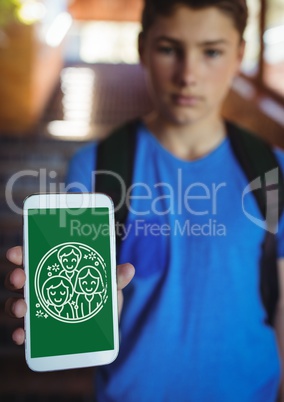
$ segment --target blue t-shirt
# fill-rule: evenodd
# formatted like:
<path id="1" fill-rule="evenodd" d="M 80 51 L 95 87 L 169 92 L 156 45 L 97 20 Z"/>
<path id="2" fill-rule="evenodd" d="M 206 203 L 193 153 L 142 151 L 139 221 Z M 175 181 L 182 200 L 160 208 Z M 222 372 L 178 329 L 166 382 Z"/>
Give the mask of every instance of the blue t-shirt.
<path id="1" fill-rule="evenodd" d="M 274 329 L 265 324 L 265 313 L 259 293 L 259 268 L 260 248 L 265 233 L 261 225 L 255 223 L 254 218 L 262 220 L 255 198 L 251 193 L 244 194 L 248 182 L 233 153 L 227 138 L 217 148 L 207 155 L 195 161 L 180 160 L 167 151 L 141 123 L 138 135 L 130 208 L 120 255 L 120 262 L 132 262 L 136 269 L 136 276 L 124 292 L 124 305 L 120 323 L 121 331 L 120 353 L 115 362 L 98 370 L 96 378 L 97 401 L 102 402 L 174 402 L 275 402 L 280 376 L 280 365 Z M 90 144 L 76 154 L 70 164 L 67 183 L 80 182 L 88 192 L 92 190 L 92 172 L 95 165 L 96 145 Z M 278 240 L 278 257 L 284 257 L 284 244 Z M 276 237 L 283 239 L 284 225 L 283 219 Z M 284 168 L 284 155 L 279 151 L 275 151 L 280 162 Z M 69 188 L 77 189 L 76 183 Z"/>

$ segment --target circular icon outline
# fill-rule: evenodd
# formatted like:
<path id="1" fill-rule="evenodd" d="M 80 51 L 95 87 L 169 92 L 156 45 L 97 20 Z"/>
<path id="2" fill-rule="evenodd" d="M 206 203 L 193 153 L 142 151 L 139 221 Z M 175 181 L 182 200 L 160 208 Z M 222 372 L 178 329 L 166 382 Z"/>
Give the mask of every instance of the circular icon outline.
<path id="1" fill-rule="evenodd" d="M 47 314 L 53 318 L 59 321 L 72 324 L 81 323 L 88 320 L 92 318 L 100 312 L 104 306 L 108 298 L 108 286 L 107 279 L 106 264 L 102 256 L 92 247 L 88 245 L 78 242 L 66 242 L 57 245 L 51 248 L 41 259 L 37 266 L 34 279 L 34 286 L 35 292 L 38 302 Z M 44 267 L 47 260 L 53 255 L 60 250 L 66 246 L 72 246 L 77 247 L 83 251 L 91 253 L 94 258 L 98 261 L 104 277 L 104 289 L 102 299 L 98 306 L 94 309 L 88 314 L 82 317 L 70 318 L 60 316 L 50 309 L 47 305 L 46 301 L 43 296 L 42 291 L 40 284 L 40 279 L 41 273 Z M 79 272 L 86 267 L 83 266 L 79 271 Z M 87 265 L 90 267 L 91 268 L 93 266 Z M 88 260 L 88 264 L 91 262 Z M 96 270 L 98 265 L 96 264 Z"/>

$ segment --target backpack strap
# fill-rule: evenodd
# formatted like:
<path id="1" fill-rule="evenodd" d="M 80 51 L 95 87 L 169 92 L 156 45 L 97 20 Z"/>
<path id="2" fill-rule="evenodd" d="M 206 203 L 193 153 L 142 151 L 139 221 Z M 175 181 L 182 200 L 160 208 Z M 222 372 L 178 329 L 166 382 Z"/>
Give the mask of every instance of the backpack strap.
<path id="1" fill-rule="evenodd" d="M 268 210 L 272 211 L 267 222 L 267 228 L 262 248 L 262 253 L 260 263 L 260 291 L 263 303 L 266 309 L 267 315 L 266 323 L 273 326 L 275 311 L 279 295 L 279 288 L 277 266 L 277 244 L 275 232 L 279 220 L 284 208 L 284 182 L 282 173 L 277 160 L 270 145 L 263 140 L 231 123 L 226 122 L 228 136 L 235 155 L 243 170 L 247 177 L 261 212 L 264 219 L 268 218 Z M 278 169 L 274 173 L 273 178 L 277 177 L 278 181 L 274 180 L 269 184 L 269 175 L 274 169 Z M 260 181 L 257 186 L 252 185 L 259 179 Z M 268 197 L 268 192 L 272 194 L 277 197 Z"/>
<path id="2" fill-rule="evenodd" d="M 137 128 L 140 121 L 139 119 L 135 119 L 117 128 L 105 139 L 98 144 L 97 153 L 97 160 L 95 168 L 96 173 L 95 184 L 95 191 L 106 194 L 111 197 L 114 203 L 115 211 L 115 220 L 117 225 L 121 225 L 126 222 L 128 211 L 126 196 L 126 192 L 132 183 L 134 162 L 136 147 Z M 116 230 L 117 240 L 117 248 L 119 251 L 119 247 L 121 240 L 121 230 Z"/>

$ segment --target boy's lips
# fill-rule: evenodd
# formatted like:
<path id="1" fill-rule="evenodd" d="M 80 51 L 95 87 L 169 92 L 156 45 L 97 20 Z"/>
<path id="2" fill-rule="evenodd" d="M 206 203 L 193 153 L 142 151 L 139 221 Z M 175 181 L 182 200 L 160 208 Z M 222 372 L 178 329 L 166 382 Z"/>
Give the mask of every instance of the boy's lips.
<path id="1" fill-rule="evenodd" d="M 198 104 L 201 100 L 201 98 L 200 96 L 192 95 L 174 94 L 173 96 L 172 94 L 172 99 L 175 104 L 181 106 L 194 106 Z"/>

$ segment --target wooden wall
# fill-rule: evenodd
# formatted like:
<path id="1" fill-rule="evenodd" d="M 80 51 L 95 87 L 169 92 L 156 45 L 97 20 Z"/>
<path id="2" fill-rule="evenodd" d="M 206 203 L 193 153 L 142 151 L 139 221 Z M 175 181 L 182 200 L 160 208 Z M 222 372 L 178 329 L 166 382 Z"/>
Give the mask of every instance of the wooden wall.
<path id="1" fill-rule="evenodd" d="M 255 133 L 269 142 L 274 145 L 284 149 L 284 106 L 278 103 L 266 94 L 256 89 L 247 79 L 241 77 L 237 79 L 224 104 L 223 111 L 224 117 L 231 120 Z"/>
<path id="2" fill-rule="evenodd" d="M 143 0 L 72 0 L 69 6 L 69 9 L 74 19 L 85 20 L 101 20 L 124 21 L 139 21 L 140 19 L 143 4 Z"/>
<path id="3" fill-rule="evenodd" d="M 52 48 L 39 42 L 37 38 L 37 25 L 28 26 L 19 24 L 9 27 L 5 40 L 1 42 L 0 51 L 0 120 L 0 132 L 21 135 L 21 133 L 25 135 L 30 131 L 37 122 L 57 82 L 63 64 L 61 47 Z"/>

